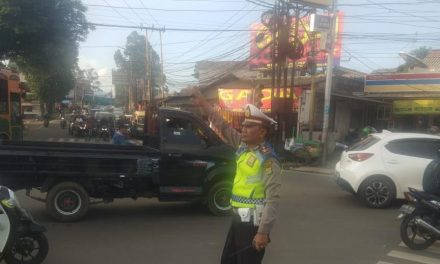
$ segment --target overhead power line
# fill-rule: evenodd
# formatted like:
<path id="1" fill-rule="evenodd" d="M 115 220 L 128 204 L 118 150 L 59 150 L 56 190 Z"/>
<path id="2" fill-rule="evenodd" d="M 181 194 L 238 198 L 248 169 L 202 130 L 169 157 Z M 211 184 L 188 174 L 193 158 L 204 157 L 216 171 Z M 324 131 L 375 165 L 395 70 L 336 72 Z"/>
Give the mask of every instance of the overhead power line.
<path id="1" fill-rule="evenodd" d="M 266 2 L 259 0 L 245 0 L 248 2 L 255 4 L 255 5 L 264 7 L 269 8 L 273 8 L 273 5 L 270 4 Z"/>
<path id="2" fill-rule="evenodd" d="M 230 12 L 235 12 L 239 11 L 241 12 L 248 11 L 259 12 L 266 11 L 266 9 L 249 9 L 245 10 L 229 9 L 167 9 L 159 8 L 139 7 L 115 6 L 109 5 L 92 4 L 88 4 L 85 6 L 92 7 L 108 8 L 117 9 L 128 9 L 147 10 L 152 11 L 173 12 L 211 12 L 215 13 Z"/>
<path id="3" fill-rule="evenodd" d="M 213 32 L 206 36 L 202 41 L 183 52 L 179 54 L 179 58 L 180 57 L 184 56 L 193 50 L 198 49 L 203 46 L 204 46 L 211 41 L 226 31 L 221 31 L 219 32 Z M 245 14 L 240 16 L 238 19 L 233 21 L 228 25 L 227 26 L 228 22 L 235 18 L 241 12 L 237 11 L 223 22 L 219 27 L 216 27 L 219 29 L 226 25 L 226 29 L 230 29 L 246 16 L 246 15 L 250 13 L 250 11 L 246 12 Z M 239 10 L 243 10 L 246 9 L 249 5 L 250 4 L 246 4 Z M 236 33 L 239 34 L 241 33 Z"/>
<path id="4" fill-rule="evenodd" d="M 153 21 L 159 25 L 161 24 L 156 20 L 156 19 L 151 13 L 149 10 L 150 9 L 146 9 L 146 10 L 149 15 L 153 20 Z M 142 0 L 138 0 L 144 8 L 148 8 L 144 5 L 144 4 Z"/>
<path id="5" fill-rule="evenodd" d="M 138 14 L 129 4 L 126 0 L 123 0 L 126 5 L 131 11 L 139 20 L 140 21 L 144 20 L 138 15 Z"/>
<path id="6" fill-rule="evenodd" d="M 420 16 L 413 13 L 409 12 L 402 11 L 390 8 L 381 3 L 377 3 L 373 1 L 369 0 L 367 0 L 369 3 L 374 4 L 387 10 L 398 13 L 410 16 L 410 17 L 414 17 L 418 18 L 431 22 L 440 22 L 440 21 L 433 19 L 427 18 L 424 16 Z"/>
<path id="7" fill-rule="evenodd" d="M 95 23 L 91 22 L 93 23 L 87 23 L 88 25 L 100 27 L 106 27 L 121 28 L 136 29 L 140 29 L 156 31 L 168 31 L 195 32 L 251 32 L 256 31 L 258 30 L 246 29 L 212 29 L 190 28 L 169 28 L 161 27 L 163 28 L 155 27 L 148 27 L 140 25 L 139 26 L 123 25 L 111 24 Z"/>
<path id="8" fill-rule="evenodd" d="M 107 0 L 102 0 L 107 4 L 103 6 L 106 6 L 110 8 L 117 14 L 125 20 L 130 23 L 135 24 L 134 22 L 126 17 L 120 12 L 116 9 L 111 6 L 108 2 Z"/>

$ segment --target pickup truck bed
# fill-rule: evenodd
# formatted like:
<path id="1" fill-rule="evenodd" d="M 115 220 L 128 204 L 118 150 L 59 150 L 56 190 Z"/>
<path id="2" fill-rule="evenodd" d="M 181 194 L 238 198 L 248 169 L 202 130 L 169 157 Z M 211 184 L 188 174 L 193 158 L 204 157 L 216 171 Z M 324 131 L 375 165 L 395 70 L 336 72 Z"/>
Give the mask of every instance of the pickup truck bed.
<path id="1" fill-rule="evenodd" d="M 123 181 L 131 180 L 144 185 L 148 183 L 158 184 L 159 179 L 158 166 L 160 155 L 160 151 L 144 146 L 127 146 L 96 144 L 63 143 L 49 142 L 6 142 L 0 143 L 0 167 L 1 174 L 0 185 L 5 185 L 13 189 L 48 188 L 51 181 L 55 181 L 59 178 L 72 178 L 81 182 L 106 180 Z"/>

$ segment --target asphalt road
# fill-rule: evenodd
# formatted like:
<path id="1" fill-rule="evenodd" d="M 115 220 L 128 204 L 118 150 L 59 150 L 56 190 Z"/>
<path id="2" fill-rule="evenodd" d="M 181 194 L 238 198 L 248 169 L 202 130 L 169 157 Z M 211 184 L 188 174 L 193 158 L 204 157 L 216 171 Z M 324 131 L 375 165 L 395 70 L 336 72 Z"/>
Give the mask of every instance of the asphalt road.
<path id="1" fill-rule="evenodd" d="M 135 201 L 127 199 L 119 200 L 112 204 L 92 206 L 89 215 L 81 222 L 68 224 L 54 223 L 45 213 L 44 204 L 29 199 L 21 193 L 19 196 L 23 205 L 40 221 L 48 228 L 47 234 L 50 245 L 49 255 L 45 263 L 52 264 L 104 263 L 108 264 L 125 263 L 129 264 L 148 263 L 175 264 L 218 263 L 230 221 L 229 217 L 217 217 L 209 215 L 204 208 L 194 204 L 182 203 L 161 203 L 154 200 L 142 199 Z M 271 236 L 272 241 L 266 253 L 264 263 L 279 264 L 297 263 L 368 264 L 384 263 L 403 264 L 413 264 L 417 263 L 434 264 L 440 263 L 440 248 L 433 247 L 429 252 L 412 252 L 400 245 L 399 230 L 399 223 L 396 219 L 399 204 L 384 210 L 374 210 L 363 207 L 352 195 L 340 190 L 329 176 L 284 172 L 282 198 L 280 210 L 280 218 Z"/>
<path id="2" fill-rule="evenodd" d="M 54 223 L 45 213 L 44 204 L 29 199 L 21 194 L 21 202 L 33 215 L 47 227 L 50 249 L 46 263 L 51 264 L 104 263 L 108 264 L 119 263 L 153 263 L 170 264 L 219 263 L 223 245 L 230 222 L 229 217 L 213 217 L 204 208 L 197 205 L 185 203 L 159 203 L 156 199 L 118 200 L 112 204 L 93 205 L 86 219 L 78 223 L 66 224 Z M 399 236 L 399 222 L 395 220 L 398 213 L 399 203 L 388 209 L 374 210 L 366 208 L 356 200 L 354 196 L 339 189 L 330 177 L 296 172 L 286 171 L 283 178 L 283 189 L 280 218 L 271 236 L 272 242 L 267 250 L 264 263 L 279 264 L 295 263 L 368 264 L 440 264 L 440 244 L 422 252 L 414 252 L 407 249 L 402 245 Z M 53 120 L 48 128 L 44 128 L 42 122 L 33 121 L 26 123 L 25 140 L 104 143 L 95 139 L 88 141 L 70 136 L 67 131 L 60 128 L 59 121 Z"/>

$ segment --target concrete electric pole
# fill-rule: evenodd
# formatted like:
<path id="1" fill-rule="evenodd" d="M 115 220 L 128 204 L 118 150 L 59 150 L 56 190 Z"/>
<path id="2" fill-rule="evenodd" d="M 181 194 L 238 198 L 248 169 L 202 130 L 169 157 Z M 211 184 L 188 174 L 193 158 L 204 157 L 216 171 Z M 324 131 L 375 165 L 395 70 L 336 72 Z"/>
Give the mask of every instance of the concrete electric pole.
<path id="1" fill-rule="evenodd" d="M 330 111 L 331 95 L 333 75 L 334 53 L 335 39 L 336 31 L 337 9 L 337 0 L 333 0 L 331 11 L 331 15 L 332 15 L 330 31 L 329 38 L 329 42 L 328 57 L 327 66 L 326 81 L 325 90 L 324 107 L 323 130 L 322 138 L 323 146 L 323 154 L 322 163 L 325 164 L 327 160 L 329 146 L 328 141 L 329 119 Z"/>

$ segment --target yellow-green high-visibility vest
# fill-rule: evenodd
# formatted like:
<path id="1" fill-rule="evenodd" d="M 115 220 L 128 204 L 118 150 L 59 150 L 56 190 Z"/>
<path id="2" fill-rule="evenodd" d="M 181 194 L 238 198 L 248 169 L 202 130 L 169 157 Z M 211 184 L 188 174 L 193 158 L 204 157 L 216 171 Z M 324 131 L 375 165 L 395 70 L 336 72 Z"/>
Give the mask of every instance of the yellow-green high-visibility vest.
<path id="1" fill-rule="evenodd" d="M 241 146 L 237 152 L 236 169 L 236 173 L 233 186 L 231 200 L 231 206 L 238 208 L 254 208 L 256 204 L 264 204 L 265 200 L 265 188 L 263 182 L 263 170 L 262 166 L 265 161 L 270 155 L 263 153 L 260 148 L 253 150 L 248 150 Z"/>

